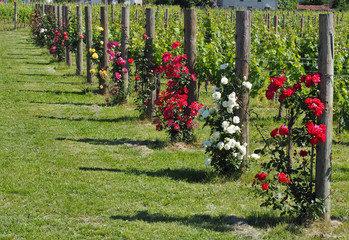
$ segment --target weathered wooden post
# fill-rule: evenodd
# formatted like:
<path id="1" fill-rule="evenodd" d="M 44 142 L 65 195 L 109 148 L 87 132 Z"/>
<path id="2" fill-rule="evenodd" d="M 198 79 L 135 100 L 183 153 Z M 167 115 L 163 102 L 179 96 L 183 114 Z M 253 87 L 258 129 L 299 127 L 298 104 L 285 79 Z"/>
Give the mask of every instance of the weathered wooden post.
<path id="1" fill-rule="evenodd" d="M 56 12 L 57 16 L 57 22 L 59 30 L 61 27 L 62 29 L 62 7 L 63 6 L 59 5 L 57 7 L 57 14 Z"/>
<path id="2" fill-rule="evenodd" d="M 327 211 L 323 215 L 323 219 L 326 221 L 330 221 L 330 201 L 331 179 L 331 169 L 332 147 L 332 131 L 333 109 L 333 88 L 334 84 L 333 80 L 334 76 L 334 34 L 335 34 L 333 14 L 320 14 L 319 21 L 319 46 L 318 67 L 320 75 L 320 81 L 319 85 L 320 93 L 320 99 L 324 104 L 325 108 L 322 115 L 318 119 L 318 124 L 326 124 L 326 139 L 324 143 L 319 142 L 318 145 L 316 160 L 316 178 L 315 191 L 316 197 L 324 200 L 324 205 Z"/>
<path id="3" fill-rule="evenodd" d="M 114 23 L 114 6 L 112 3 L 110 7 L 111 7 L 111 23 Z"/>
<path id="4" fill-rule="evenodd" d="M 285 29 L 286 25 L 285 14 L 283 14 L 283 29 Z"/>
<path id="5" fill-rule="evenodd" d="M 136 9 L 135 12 L 136 23 L 138 23 L 138 9 Z"/>
<path id="6" fill-rule="evenodd" d="M 153 53 L 152 44 L 155 39 L 155 9 L 153 8 L 147 8 L 146 11 L 146 36 L 147 34 L 146 45 L 147 51 L 148 67 L 149 71 L 148 76 L 150 84 L 150 90 L 149 94 L 150 98 L 147 105 L 147 116 L 145 116 L 149 119 L 152 119 L 154 117 L 155 113 L 154 102 L 156 98 L 155 79 L 154 73 L 155 67 Z"/>
<path id="7" fill-rule="evenodd" d="M 128 86 L 129 88 L 129 76 L 128 72 L 129 68 L 128 56 L 129 46 L 129 33 L 130 21 L 129 16 L 130 18 L 129 6 L 125 7 L 122 7 L 122 29 L 121 42 L 122 44 L 121 55 L 124 60 L 126 60 L 126 66 L 127 72 L 123 72 L 123 82 L 122 86 L 123 90 L 126 94 L 125 102 L 128 103 L 129 101 Z"/>
<path id="8" fill-rule="evenodd" d="M 80 38 L 79 41 L 77 48 L 76 59 L 76 74 L 82 76 L 83 74 L 83 39 Z M 78 31 L 81 36 L 83 34 L 82 21 L 82 8 L 79 4 L 79 6 L 76 6 L 76 12 L 78 24 Z"/>
<path id="9" fill-rule="evenodd" d="M 248 11 L 237 11 L 236 16 L 236 34 L 235 38 L 236 46 L 236 74 L 237 78 L 241 81 L 248 81 L 249 77 L 250 59 L 251 35 L 251 13 Z M 247 89 L 241 94 L 240 99 L 241 104 L 240 108 L 237 113 L 240 118 L 240 124 L 242 128 L 241 139 L 241 144 L 247 144 L 246 154 L 244 157 L 245 161 L 248 157 L 249 141 L 249 90 Z"/>
<path id="10" fill-rule="evenodd" d="M 196 73 L 197 51 L 196 22 L 196 10 L 194 9 L 185 9 L 184 12 L 184 52 L 186 56 L 187 54 L 187 66 L 191 74 L 195 74 Z M 188 105 L 189 105 L 194 102 L 197 101 L 197 85 L 198 85 L 196 81 L 191 81 L 188 90 L 189 90 L 188 97 Z"/>
<path id="11" fill-rule="evenodd" d="M 67 30 L 69 25 L 69 21 L 71 8 L 70 6 L 66 6 L 65 5 L 64 10 L 65 8 L 64 13 L 65 30 Z M 70 47 L 66 46 L 65 49 L 65 56 L 66 64 L 70 67 L 72 67 L 72 55 L 70 49 Z"/>
<path id="12" fill-rule="evenodd" d="M 14 30 L 17 30 L 17 3 L 15 0 L 14 5 Z"/>
<path id="13" fill-rule="evenodd" d="M 270 13 L 268 13 L 267 16 L 267 21 L 268 31 L 270 31 Z"/>
<path id="14" fill-rule="evenodd" d="M 275 15 L 274 18 L 274 28 L 276 35 L 278 32 L 278 15 Z"/>
<path id="15" fill-rule="evenodd" d="M 166 8 L 165 13 L 165 19 L 164 17 L 165 21 L 165 28 L 168 28 L 168 24 L 169 16 L 168 17 L 169 12 L 168 8 Z"/>
<path id="16" fill-rule="evenodd" d="M 101 59 L 100 64 L 103 66 L 107 66 L 108 64 L 107 48 L 108 38 L 108 9 L 107 5 L 101 7 L 101 16 L 100 20 L 101 26 L 104 30 L 102 31 L 102 35 L 101 40 L 103 43 L 103 54 L 101 57 Z M 100 78 L 99 81 L 99 88 L 100 94 L 105 95 L 106 95 L 109 93 L 107 84 L 105 80 Z"/>
<path id="17" fill-rule="evenodd" d="M 234 13 L 232 9 L 231 12 L 230 21 L 233 22 L 234 17 Z"/>
<path id="18" fill-rule="evenodd" d="M 92 17 L 91 6 L 85 6 L 85 33 L 86 47 L 86 51 L 89 52 L 89 49 L 92 48 L 93 35 L 92 32 Z M 93 75 L 90 71 L 92 68 L 92 63 L 91 58 L 88 54 L 86 57 L 87 75 L 87 83 L 90 83 L 90 85 L 93 81 Z"/>

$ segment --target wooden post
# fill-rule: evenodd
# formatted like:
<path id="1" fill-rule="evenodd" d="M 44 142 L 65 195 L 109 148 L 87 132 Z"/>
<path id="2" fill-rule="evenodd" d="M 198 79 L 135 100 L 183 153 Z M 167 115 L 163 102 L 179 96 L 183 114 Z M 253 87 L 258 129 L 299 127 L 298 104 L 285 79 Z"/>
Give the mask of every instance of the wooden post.
<path id="1" fill-rule="evenodd" d="M 80 38 L 77 48 L 76 59 L 76 74 L 82 76 L 83 74 L 83 40 Z M 79 6 L 76 6 L 76 12 L 78 24 L 78 32 L 81 36 L 83 34 L 82 23 L 82 8 L 79 4 Z"/>
<path id="2" fill-rule="evenodd" d="M 111 22 L 114 23 L 114 6 L 115 5 L 111 4 Z"/>
<path id="3" fill-rule="evenodd" d="M 267 21 L 268 31 L 270 31 L 270 15 L 268 12 L 267 17 Z"/>
<path id="4" fill-rule="evenodd" d="M 230 20 L 233 24 L 234 14 L 233 10 L 232 9 L 231 12 Z"/>
<path id="5" fill-rule="evenodd" d="M 323 217 L 325 221 L 330 221 L 330 201 L 331 179 L 331 169 L 332 147 L 332 130 L 333 108 L 333 94 L 334 62 L 334 34 L 335 34 L 333 14 L 320 14 L 319 23 L 319 54 L 318 67 L 320 75 L 320 81 L 319 85 L 320 93 L 320 100 L 324 103 L 325 109 L 320 117 L 318 117 L 318 124 L 326 124 L 326 139 L 324 143 L 319 142 L 318 145 L 316 160 L 316 176 L 315 193 L 317 198 L 324 199 L 324 205 L 327 211 L 324 213 Z"/>
<path id="6" fill-rule="evenodd" d="M 58 5 L 57 8 L 57 20 L 58 28 L 61 29 L 62 25 L 62 6 Z"/>
<path id="7" fill-rule="evenodd" d="M 187 55 L 187 66 L 191 74 L 196 74 L 197 50 L 196 26 L 196 10 L 194 9 L 185 9 L 184 12 L 184 54 Z M 188 97 L 188 106 L 192 103 L 196 101 L 197 101 L 197 82 L 195 81 L 191 81 L 188 90 L 189 90 Z"/>
<path id="8" fill-rule="evenodd" d="M 155 81 L 154 71 L 155 69 L 153 53 L 152 44 L 155 39 L 155 9 L 153 8 L 147 8 L 146 11 L 146 33 L 148 37 L 146 41 L 147 55 L 148 63 L 148 67 L 149 71 L 148 76 L 150 84 L 150 91 L 149 93 L 150 97 L 150 101 L 148 101 L 147 108 L 148 106 L 147 112 L 147 116 L 145 116 L 149 119 L 151 119 L 155 116 L 154 102 L 156 98 Z"/>
<path id="9" fill-rule="evenodd" d="M 14 30 L 17 30 L 17 3 L 15 0 L 14 5 Z"/>
<path id="10" fill-rule="evenodd" d="M 278 32 L 278 15 L 275 15 L 274 18 L 274 28 L 276 35 Z"/>
<path id="11" fill-rule="evenodd" d="M 121 44 L 122 42 L 121 56 L 125 61 L 126 59 L 126 69 L 129 70 L 128 56 L 129 44 L 129 36 L 130 18 L 129 20 L 130 14 L 130 10 L 129 6 L 125 7 L 122 7 L 122 27 Z M 122 87 L 124 92 L 127 93 L 125 97 L 125 102 L 128 103 L 129 101 L 128 89 L 129 85 L 129 77 L 128 72 L 124 72 L 122 75 L 123 79 L 123 82 Z"/>
<path id="12" fill-rule="evenodd" d="M 92 17 L 91 6 L 85 6 L 85 31 L 86 49 L 87 53 L 92 46 L 93 37 L 92 28 Z M 87 56 L 86 58 L 87 74 L 87 83 L 93 83 L 93 74 L 89 71 L 93 68 L 92 64 L 91 57 Z"/>
<path id="13" fill-rule="evenodd" d="M 302 15 L 301 22 L 301 38 L 303 36 L 304 28 L 304 18 Z"/>
<path id="14" fill-rule="evenodd" d="M 101 57 L 101 61 L 100 63 L 103 67 L 108 65 L 107 45 L 108 41 L 108 9 L 107 5 L 101 7 L 101 16 L 100 20 L 101 26 L 104 30 L 102 31 L 102 35 L 101 40 L 103 43 L 103 54 Z M 99 84 L 100 94 L 105 95 L 106 95 L 109 93 L 107 84 L 105 80 L 103 79 L 99 79 Z"/>
<path id="15" fill-rule="evenodd" d="M 165 28 L 168 28 L 168 23 L 169 15 L 168 17 L 169 12 L 167 7 L 165 11 Z"/>
<path id="16" fill-rule="evenodd" d="M 250 59 L 251 35 L 251 13 L 248 11 L 238 11 L 236 14 L 236 34 L 235 38 L 236 46 L 236 75 L 239 81 L 248 81 L 249 77 Z M 242 127 L 241 140 L 241 144 L 247 143 L 246 155 L 244 156 L 244 160 L 246 160 L 248 156 L 249 142 L 249 90 L 247 89 L 241 94 L 240 99 L 241 104 L 240 108 L 237 113 L 240 118 L 240 126 Z M 244 161 L 242 164 L 244 165 Z"/>
<path id="17" fill-rule="evenodd" d="M 283 29 L 285 29 L 286 25 L 285 15 L 283 13 Z"/>
<path id="18" fill-rule="evenodd" d="M 138 9 L 136 9 L 135 12 L 136 23 L 138 23 Z"/>
<path id="19" fill-rule="evenodd" d="M 72 55 L 69 47 L 67 45 L 65 48 L 65 56 L 66 64 L 70 67 L 72 67 Z M 69 23 L 70 13 L 71 7 L 69 6 L 65 6 L 64 15 L 65 19 L 64 20 L 65 24 L 65 28 L 64 28 L 65 30 L 68 29 Z"/>

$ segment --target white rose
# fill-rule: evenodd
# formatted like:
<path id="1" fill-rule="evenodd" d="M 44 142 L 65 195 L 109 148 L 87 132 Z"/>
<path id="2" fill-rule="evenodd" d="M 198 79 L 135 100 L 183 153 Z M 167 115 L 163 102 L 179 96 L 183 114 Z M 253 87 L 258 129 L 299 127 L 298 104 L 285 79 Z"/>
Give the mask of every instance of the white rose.
<path id="1" fill-rule="evenodd" d="M 236 94 L 237 93 L 233 92 L 227 96 L 229 97 L 227 98 L 234 100 L 235 103 L 236 99 Z"/>
<path id="2" fill-rule="evenodd" d="M 215 92 L 212 94 L 212 98 L 215 100 L 217 100 L 221 98 L 221 93 L 219 92 Z"/>
<path id="3" fill-rule="evenodd" d="M 233 109 L 230 105 L 227 109 L 228 114 L 229 113 L 232 113 L 233 111 Z"/>
<path id="4" fill-rule="evenodd" d="M 260 156 L 257 154 L 254 153 L 250 155 L 249 158 L 254 159 L 252 160 L 256 160 L 260 159 Z"/>
<path id="5" fill-rule="evenodd" d="M 217 131 L 213 133 L 213 136 L 216 140 L 217 139 L 220 137 L 220 133 L 221 132 Z"/>
<path id="6" fill-rule="evenodd" d="M 242 85 L 248 89 L 251 89 L 252 88 L 252 84 L 250 82 L 246 81 L 247 82 L 243 82 Z"/>
<path id="7" fill-rule="evenodd" d="M 224 149 L 226 150 L 230 150 L 230 148 L 231 148 L 229 143 L 228 143 L 224 145 Z"/>
<path id="8" fill-rule="evenodd" d="M 230 125 L 226 130 L 229 134 L 233 134 L 237 131 L 236 130 L 234 125 Z"/>
<path id="9" fill-rule="evenodd" d="M 223 121 L 222 124 L 222 128 L 225 130 L 228 126 L 229 128 L 229 122 L 227 121 Z"/>
<path id="10" fill-rule="evenodd" d="M 227 106 L 228 108 L 229 102 L 225 101 L 224 101 L 222 102 L 222 106 L 226 108 Z"/>
<path id="11" fill-rule="evenodd" d="M 229 141 L 229 145 L 230 144 L 232 148 L 235 147 L 236 142 L 235 139 L 230 139 Z"/>
<path id="12" fill-rule="evenodd" d="M 210 166 L 211 164 L 211 158 L 205 158 L 205 164 L 206 166 Z"/>
<path id="13" fill-rule="evenodd" d="M 225 85 L 228 83 L 228 79 L 225 77 L 224 76 L 221 80 L 221 83 Z"/>
<path id="14" fill-rule="evenodd" d="M 240 118 L 238 116 L 234 116 L 233 118 L 233 122 L 234 124 L 238 124 L 240 122 Z"/>
<path id="15" fill-rule="evenodd" d="M 217 148 L 220 150 L 222 150 L 224 146 L 224 143 L 222 142 L 218 142 L 217 144 Z"/>

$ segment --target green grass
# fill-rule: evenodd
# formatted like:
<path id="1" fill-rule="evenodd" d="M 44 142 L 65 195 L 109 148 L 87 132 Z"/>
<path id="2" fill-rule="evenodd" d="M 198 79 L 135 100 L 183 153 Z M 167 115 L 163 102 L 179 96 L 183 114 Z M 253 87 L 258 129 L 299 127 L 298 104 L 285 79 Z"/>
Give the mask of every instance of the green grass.
<path id="1" fill-rule="evenodd" d="M 165 133 L 155 131 L 155 127 L 149 122 L 139 120 L 133 105 L 110 107 L 104 107 L 104 97 L 91 93 L 83 94 L 85 88 L 85 78 L 74 76 L 74 70 L 54 61 L 46 49 L 39 49 L 28 42 L 29 34 L 22 30 L 15 32 L 0 32 L 0 191 L 0 239 L 247 239 L 251 238 L 278 239 L 319 239 L 323 237 L 340 237 L 344 239 L 349 233 L 348 217 L 349 213 L 348 185 L 349 165 L 347 158 L 349 154 L 349 135 L 342 134 L 340 144 L 334 144 L 333 187 L 336 191 L 332 203 L 332 214 L 336 220 L 332 226 L 318 222 L 307 228 L 293 225 L 290 218 L 280 217 L 273 211 L 259 207 L 260 201 L 250 192 L 256 165 L 238 181 L 225 181 L 218 179 L 213 170 L 204 166 L 204 152 L 199 145 L 208 135 L 209 129 L 201 130 L 202 122 L 197 132 L 198 142 L 192 145 L 178 144 L 171 145 Z M 257 98 L 251 104 L 259 114 L 259 120 L 269 132 L 275 124 L 273 117 L 278 112 L 273 104 Z M 256 129 L 251 125 L 251 150 L 261 144 Z M 210 94 L 201 93 L 204 103 L 209 98 Z"/>

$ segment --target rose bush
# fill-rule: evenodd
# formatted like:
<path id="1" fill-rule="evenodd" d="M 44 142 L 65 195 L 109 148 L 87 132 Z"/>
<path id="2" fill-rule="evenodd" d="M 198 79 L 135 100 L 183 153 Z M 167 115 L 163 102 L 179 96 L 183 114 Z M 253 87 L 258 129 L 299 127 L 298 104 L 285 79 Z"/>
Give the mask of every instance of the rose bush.
<path id="1" fill-rule="evenodd" d="M 267 99 L 272 99 L 277 91 L 280 91 L 279 99 L 284 105 L 287 110 L 285 118 L 285 124 L 271 131 L 270 138 L 265 141 L 265 148 L 255 151 L 265 156 L 265 162 L 261 163 L 263 172 L 255 175 L 255 180 L 252 185 L 256 190 L 264 199 L 262 206 L 271 206 L 275 209 L 280 209 L 282 214 L 296 215 L 301 223 L 308 219 L 312 219 L 324 212 L 322 200 L 315 197 L 313 174 L 314 170 L 313 163 L 317 143 L 326 141 L 326 126 L 321 124 L 317 126 L 317 117 L 321 115 L 325 105 L 318 98 L 319 92 L 317 85 L 320 81 L 320 74 L 311 74 L 306 76 L 302 76 L 298 82 L 293 82 L 289 81 L 283 76 L 271 78 L 266 94 Z"/>

